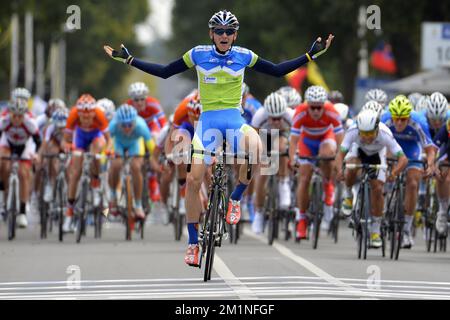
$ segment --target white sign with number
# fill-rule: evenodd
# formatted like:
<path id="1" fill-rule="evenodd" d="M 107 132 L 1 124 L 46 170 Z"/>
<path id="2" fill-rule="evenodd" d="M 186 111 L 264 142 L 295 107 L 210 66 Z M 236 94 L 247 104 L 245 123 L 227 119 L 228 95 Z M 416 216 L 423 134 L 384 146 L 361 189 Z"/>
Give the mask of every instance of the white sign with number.
<path id="1" fill-rule="evenodd" d="M 450 66 L 450 22 L 444 23 L 424 22 L 422 25 L 421 59 L 421 65 L 422 69 L 433 69 L 445 65 Z"/>

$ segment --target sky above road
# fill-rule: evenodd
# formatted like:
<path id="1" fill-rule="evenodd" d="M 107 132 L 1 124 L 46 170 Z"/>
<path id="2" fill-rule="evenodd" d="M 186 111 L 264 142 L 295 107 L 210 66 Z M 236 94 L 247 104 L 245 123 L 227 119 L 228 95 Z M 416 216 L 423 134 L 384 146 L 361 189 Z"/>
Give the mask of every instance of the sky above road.
<path id="1" fill-rule="evenodd" d="M 138 39 L 138 41 L 144 45 L 147 45 L 156 39 L 160 38 L 164 40 L 169 38 L 171 34 L 171 12 L 173 5 L 174 0 L 147 0 L 151 11 L 145 22 L 136 26 L 136 32 Z"/>

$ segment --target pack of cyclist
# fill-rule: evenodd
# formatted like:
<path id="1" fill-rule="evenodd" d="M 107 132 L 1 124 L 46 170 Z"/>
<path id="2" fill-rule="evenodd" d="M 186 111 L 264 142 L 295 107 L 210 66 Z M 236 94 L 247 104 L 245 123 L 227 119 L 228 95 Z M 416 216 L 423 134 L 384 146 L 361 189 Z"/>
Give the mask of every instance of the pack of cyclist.
<path id="1" fill-rule="evenodd" d="M 83 94 L 69 110 L 62 99 L 51 99 L 44 113 L 35 118 L 29 111 L 30 92 L 22 88 L 13 90 L 8 107 L 0 117 L 0 207 L 4 212 L 10 169 L 9 155 L 14 154 L 20 159 L 19 176 L 21 180 L 19 227 L 27 227 L 25 209 L 30 197 L 34 209 L 40 190 L 44 190 L 44 198 L 51 200 L 59 159 L 46 158 L 45 154 L 87 152 L 109 158 L 105 167 L 100 157 L 93 160 L 91 182 L 94 198 L 102 192 L 100 176 L 107 171 L 109 212 L 113 216 L 118 214 L 119 171 L 123 168 L 125 155 L 131 157 L 131 172 L 133 187 L 133 211 L 136 219 L 146 219 L 142 196 L 144 187 L 148 188 L 151 201 L 168 205 L 168 199 L 172 196 L 171 181 L 177 181 L 180 201 L 179 209 L 185 216 L 189 240 L 184 262 L 191 266 L 199 266 L 199 224 L 210 203 L 211 166 L 217 160 L 210 156 L 222 147 L 225 136 L 231 152 L 252 154 L 254 162 L 233 163 L 234 189 L 230 191 L 224 219 L 228 225 L 236 225 L 241 219 L 241 206 L 245 203 L 254 233 L 264 233 L 266 218 L 264 212 L 268 175 L 263 173 L 270 165 L 263 159 L 278 157 L 277 178 L 278 200 L 279 209 L 292 210 L 296 240 L 308 238 L 311 178 L 319 170 L 322 180 L 323 218 L 320 227 L 327 231 L 336 213 L 335 202 L 342 202 L 341 215 L 348 218 L 354 209 L 354 186 L 358 183 L 359 169 L 345 168 L 345 164 L 387 165 L 389 157 L 397 160 L 392 167 L 381 167 L 370 174 L 371 221 L 370 244 L 376 248 L 381 246 L 381 222 L 384 212 L 384 198 L 388 185 L 404 174 L 405 180 L 403 248 L 413 247 L 413 221 L 423 184 L 429 179 L 435 179 L 438 208 L 435 227 L 440 234 L 446 234 L 450 192 L 450 174 L 441 164 L 448 164 L 450 157 L 450 110 L 446 98 L 438 91 L 426 97 L 416 93 L 407 96 L 399 95 L 390 100 L 384 91 L 377 89 L 368 91 L 364 105 L 354 107 L 361 112 L 354 115 L 339 91 L 327 92 L 322 86 L 310 86 L 305 92 L 303 100 L 298 91 L 286 85 L 271 93 L 260 103 L 251 93 L 244 81 L 245 68 L 250 68 L 271 76 L 282 76 L 317 58 L 327 51 L 333 39 L 332 35 L 325 41 L 318 37 L 306 54 L 278 64 L 265 60 L 250 50 L 234 45 L 240 23 L 231 12 L 224 10 L 214 14 L 209 21 L 209 34 L 212 44 L 194 47 L 177 60 L 167 65 L 146 62 L 132 56 L 123 44 L 119 51 L 105 45 L 105 52 L 112 58 L 157 77 L 166 78 L 196 67 L 199 86 L 183 98 L 171 116 L 167 115 L 158 100 L 150 96 L 148 87 L 142 82 L 131 83 L 128 90 L 129 99 L 116 109 L 114 103 L 106 98 L 97 100 L 89 94 Z M 63 232 L 74 232 L 73 219 L 83 158 L 72 156 L 67 175 L 67 203 Z M 51 160 L 49 184 L 42 188 L 39 174 L 33 179 L 33 172 L 37 172 Z M 343 199 L 336 199 L 336 185 L 343 183 Z M 291 196 L 293 178 L 296 183 L 295 197 Z M 142 175 L 145 161 L 150 169 Z"/>

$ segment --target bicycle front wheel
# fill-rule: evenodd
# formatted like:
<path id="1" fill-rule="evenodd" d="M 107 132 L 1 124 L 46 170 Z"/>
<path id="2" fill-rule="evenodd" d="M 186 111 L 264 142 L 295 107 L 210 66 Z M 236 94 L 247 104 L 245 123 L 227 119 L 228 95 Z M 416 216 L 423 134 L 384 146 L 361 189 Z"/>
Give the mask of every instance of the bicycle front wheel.
<path id="1" fill-rule="evenodd" d="M 313 183 L 312 190 L 312 197 L 311 202 L 312 200 L 311 207 L 312 208 L 311 213 L 314 215 L 313 220 L 313 232 L 314 230 L 313 239 L 313 244 L 312 242 L 313 249 L 317 249 L 320 231 L 321 217 L 322 205 L 322 201 L 321 197 L 323 192 L 322 191 L 322 184 L 316 181 Z"/>
<path id="2" fill-rule="evenodd" d="M 80 200 L 81 201 L 80 210 L 78 213 L 78 217 L 76 225 L 76 240 L 78 244 L 81 240 L 82 235 L 85 234 L 86 221 L 87 215 L 88 204 L 87 203 L 87 195 L 89 191 L 89 187 L 87 182 L 85 180 L 82 185 L 81 195 Z"/>
<path id="3" fill-rule="evenodd" d="M 219 187 L 215 186 L 213 190 L 214 194 L 213 195 L 213 200 L 209 209 L 209 220 L 207 223 L 206 235 L 207 243 L 206 250 L 207 250 L 206 254 L 206 258 L 204 274 L 204 281 L 210 280 L 211 276 L 214 258 L 215 248 L 216 223 L 217 218 L 219 215 Z"/>
<path id="4" fill-rule="evenodd" d="M 57 182 L 56 204 L 56 208 L 58 216 L 58 225 L 59 241 L 62 242 L 64 234 L 63 230 L 64 210 L 65 206 L 66 208 L 66 201 L 63 182 Z"/>

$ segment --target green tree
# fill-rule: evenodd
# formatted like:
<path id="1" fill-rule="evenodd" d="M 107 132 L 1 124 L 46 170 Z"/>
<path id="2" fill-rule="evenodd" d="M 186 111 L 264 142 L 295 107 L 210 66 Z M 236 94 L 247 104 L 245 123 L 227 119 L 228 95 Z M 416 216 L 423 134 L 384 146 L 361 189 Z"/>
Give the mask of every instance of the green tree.
<path id="1" fill-rule="evenodd" d="M 107 58 L 103 50 L 103 45 L 109 43 L 114 46 L 118 46 L 122 43 L 126 43 L 128 47 L 134 54 L 138 55 L 142 52 L 136 41 L 134 29 L 136 24 L 145 20 L 149 12 L 147 0 L 139 0 L 124 2 L 109 0 L 96 1 L 84 0 L 75 1 L 71 0 L 54 1 L 50 0 L 29 0 L 27 1 L 14 1 L 4 5 L 0 14 L 0 29 L 5 30 L 9 24 L 12 12 L 19 12 L 22 21 L 25 10 L 31 10 L 34 14 L 35 21 L 34 26 L 35 31 L 34 38 L 35 42 L 42 41 L 48 55 L 51 42 L 56 41 L 62 37 L 66 37 L 67 49 L 67 65 L 66 92 L 73 90 L 79 93 L 84 92 L 90 92 L 97 97 L 105 96 L 119 98 L 115 93 L 123 78 L 129 70 Z M 81 29 L 70 33 L 63 33 L 63 26 L 69 16 L 66 12 L 68 6 L 73 4 L 78 5 L 81 10 Z M 9 45 L 5 48 L 0 47 L 0 56 L 5 62 L 0 75 L 0 79 L 3 88 L 8 87 L 9 71 Z M 3 90 L 2 96 L 8 93 Z"/>
<path id="2" fill-rule="evenodd" d="M 317 61 L 323 75 L 331 88 L 342 90 L 348 101 L 352 99 L 357 70 L 358 54 L 360 47 L 360 41 L 357 35 L 359 6 L 380 5 L 382 34 L 368 30 L 366 37 L 370 52 L 381 38 L 391 43 L 398 67 L 398 73 L 394 76 L 401 77 L 419 71 L 421 21 L 446 21 L 450 15 L 450 2 L 442 0 L 438 1 L 412 0 L 406 3 L 400 0 L 346 1 L 316 0 L 303 1 L 293 0 L 259 0 L 221 1 L 198 0 L 189 4 L 181 0 L 176 0 L 173 16 L 173 37 L 171 44 L 177 54 L 197 44 L 208 42 L 206 22 L 213 13 L 225 7 L 237 15 L 241 25 L 237 43 L 254 51 L 262 57 L 276 62 L 295 57 L 305 52 L 317 36 L 325 37 L 332 32 L 336 37 L 330 50 Z M 251 71 L 247 73 L 246 81 L 261 99 L 277 87 L 286 83 L 284 79 L 274 79 Z M 381 75 L 370 69 L 371 74 L 389 78 L 391 76 Z"/>

